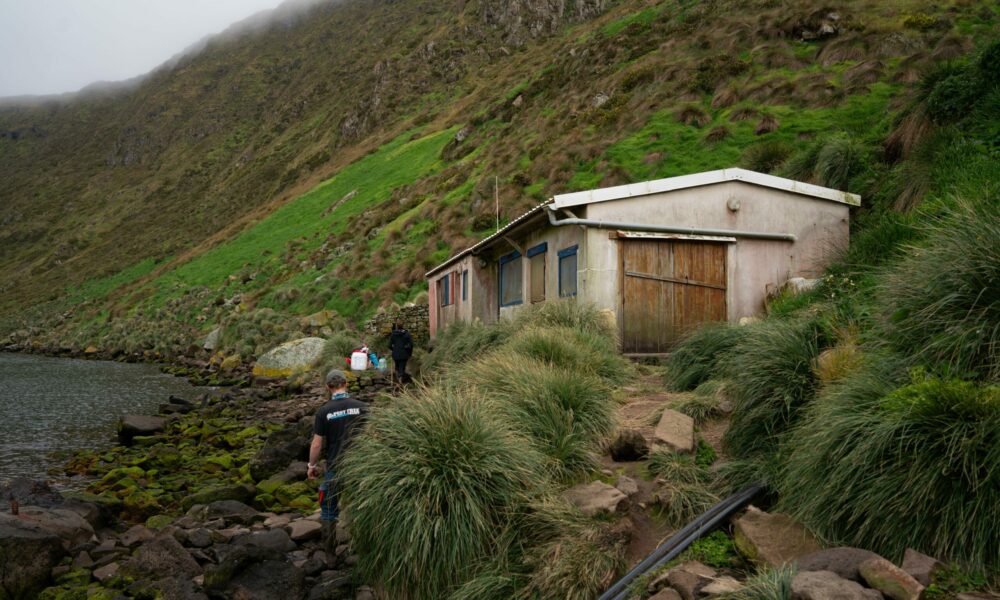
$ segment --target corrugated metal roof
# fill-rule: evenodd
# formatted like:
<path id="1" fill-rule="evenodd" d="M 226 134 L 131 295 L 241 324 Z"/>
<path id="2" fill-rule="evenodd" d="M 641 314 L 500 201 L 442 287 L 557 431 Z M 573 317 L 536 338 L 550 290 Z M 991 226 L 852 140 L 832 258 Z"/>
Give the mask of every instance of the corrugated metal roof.
<path id="1" fill-rule="evenodd" d="M 427 272 L 425 277 L 429 277 L 435 273 L 445 268 L 479 249 L 488 245 L 525 221 L 538 213 L 548 205 L 552 203 L 551 199 L 543 202 L 517 217 L 501 229 L 473 245 L 454 255 L 444 262 Z"/>

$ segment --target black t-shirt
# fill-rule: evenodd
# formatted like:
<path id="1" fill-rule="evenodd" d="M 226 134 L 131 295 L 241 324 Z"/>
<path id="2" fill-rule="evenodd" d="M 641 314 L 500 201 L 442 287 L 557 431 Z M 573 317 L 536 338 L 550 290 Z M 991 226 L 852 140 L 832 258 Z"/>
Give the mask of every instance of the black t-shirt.
<path id="1" fill-rule="evenodd" d="M 327 469 L 331 469 L 339 455 L 348 443 L 357 423 L 362 420 L 369 411 L 367 404 L 344 394 L 335 396 L 318 410 L 314 422 L 314 434 L 325 437 Z"/>

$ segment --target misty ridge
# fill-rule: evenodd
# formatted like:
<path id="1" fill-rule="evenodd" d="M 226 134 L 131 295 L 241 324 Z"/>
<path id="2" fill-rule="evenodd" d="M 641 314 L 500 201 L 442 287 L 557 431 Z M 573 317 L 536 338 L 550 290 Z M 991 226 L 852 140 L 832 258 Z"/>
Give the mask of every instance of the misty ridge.
<path id="1" fill-rule="evenodd" d="M 316 15 L 318 11 L 329 11 L 351 0 L 286 0 L 274 9 L 265 9 L 234 23 L 220 32 L 209 34 L 178 52 L 150 71 L 127 79 L 112 81 L 95 81 L 76 91 L 53 94 L 31 94 L 0 97 L 0 109 L 6 110 L 35 107 L 53 103 L 64 104 L 80 100 L 97 100 L 130 93 L 152 77 L 184 67 L 207 50 L 224 46 L 246 36 L 261 35 L 276 29 L 289 29 Z"/>

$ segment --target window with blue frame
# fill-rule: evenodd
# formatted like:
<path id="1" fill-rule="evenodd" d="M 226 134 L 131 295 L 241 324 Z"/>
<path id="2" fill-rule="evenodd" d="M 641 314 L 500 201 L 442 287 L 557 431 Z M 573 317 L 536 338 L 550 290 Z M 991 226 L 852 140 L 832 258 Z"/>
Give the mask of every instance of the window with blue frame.
<path id="1" fill-rule="evenodd" d="M 452 304 L 451 287 L 451 282 L 452 274 L 449 273 L 437 281 L 437 288 L 440 304 L 442 307 Z"/>
<path id="2" fill-rule="evenodd" d="M 560 297 L 571 297 L 577 295 L 577 254 L 578 246 L 575 245 L 558 252 L 558 285 Z"/>
<path id="3" fill-rule="evenodd" d="M 468 269 L 462 271 L 462 279 L 461 283 L 462 291 L 462 301 L 464 302 L 468 300 Z"/>
<path id="4" fill-rule="evenodd" d="M 521 304 L 523 300 L 522 255 L 516 251 L 501 257 L 499 263 L 499 302 L 502 307 Z"/>

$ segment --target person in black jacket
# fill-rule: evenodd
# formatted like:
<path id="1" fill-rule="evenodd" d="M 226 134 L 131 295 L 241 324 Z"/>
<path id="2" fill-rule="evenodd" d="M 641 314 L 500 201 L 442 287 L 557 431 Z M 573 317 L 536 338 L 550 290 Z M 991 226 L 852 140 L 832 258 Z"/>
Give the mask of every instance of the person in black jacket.
<path id="1" fill-rule="evenodd" d="M 406 371 L 406 365 L 413 352 L 413 342 L 411 334 L 404 328 L 401 320 L 397 320 L 390 335 L 389 346 L 395 367 L 395 372 L 397 379 L 401 382 L 407 382 L 410 378 Z"/>

